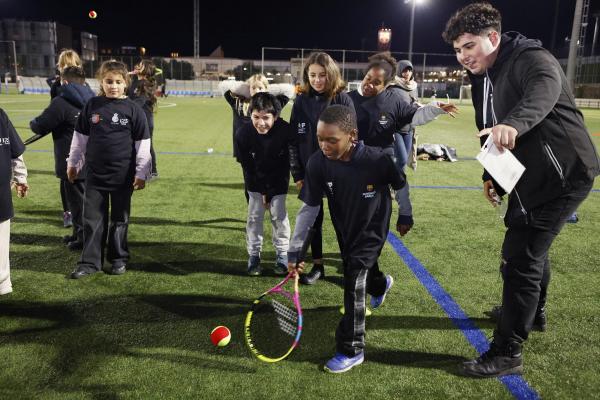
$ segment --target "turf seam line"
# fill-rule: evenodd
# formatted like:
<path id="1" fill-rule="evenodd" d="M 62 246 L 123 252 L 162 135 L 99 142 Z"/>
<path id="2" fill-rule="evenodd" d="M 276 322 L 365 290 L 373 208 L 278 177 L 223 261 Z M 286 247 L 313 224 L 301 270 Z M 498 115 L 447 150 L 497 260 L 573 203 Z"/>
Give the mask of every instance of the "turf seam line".
<path id="1" fill-rule="evenodd" d="M 406 247 L 400 239 L 393 233 L 389 231 L 387 239 L 395 251 L 409 268 L 419 281 L 425 288 L 436 302 L 444 311 L 456 327 L 460 329 L 462 333 L 468 341 L 480 354 L 488 350 L 489 346 L 488 340 L 484 333 L 480 330 L 448 293 L 444 289 L 422 264 Z M 523 377 L 518 375 L 511 375 L 498 378 L 507 388 L 516 399 L 521 400 L 536 400 L 540 398 L 537 392 L 531 388 Z"/>

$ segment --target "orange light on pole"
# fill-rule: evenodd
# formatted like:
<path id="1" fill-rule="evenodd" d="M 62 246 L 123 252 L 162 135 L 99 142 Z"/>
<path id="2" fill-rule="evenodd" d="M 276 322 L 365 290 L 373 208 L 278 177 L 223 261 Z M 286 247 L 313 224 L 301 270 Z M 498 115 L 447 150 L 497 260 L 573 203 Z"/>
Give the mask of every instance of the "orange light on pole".
<path id="1" fill-rule="evenodd" d="M 392 33 L 391 29 L 387 28 L 380 28 L 378 31 L 378 50 L 381 51 L 387 51 L 390 49 L 391 43 Z"/>

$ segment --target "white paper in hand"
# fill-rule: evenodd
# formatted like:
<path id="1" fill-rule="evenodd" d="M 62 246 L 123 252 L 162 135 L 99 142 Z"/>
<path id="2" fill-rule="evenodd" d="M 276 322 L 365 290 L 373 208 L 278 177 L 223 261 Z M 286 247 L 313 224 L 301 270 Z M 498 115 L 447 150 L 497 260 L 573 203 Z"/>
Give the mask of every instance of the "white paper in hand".
<path id="1" fill-rule="evenodd" d="M 480 152 L 476 157 L 486 170 L 502 188 L 507 193 L 511 192 L 526 169 L 515 156 L 510 151 L 506 149 L 501 153 L 493 142 L 492 135 L 489 135 Z"/>

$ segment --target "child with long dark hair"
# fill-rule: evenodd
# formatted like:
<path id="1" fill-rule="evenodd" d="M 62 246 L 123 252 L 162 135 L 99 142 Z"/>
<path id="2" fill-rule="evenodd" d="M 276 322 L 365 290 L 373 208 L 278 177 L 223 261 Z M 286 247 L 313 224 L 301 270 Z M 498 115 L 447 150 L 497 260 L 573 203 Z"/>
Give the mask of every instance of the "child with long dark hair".
<path id="1" fill-rule="evenodd" d="M 89 100 L 84 107 L 77 121 L 67 164 L 67 177 L 73 183 L 85 162 L 86 176 L 84 203 L 84 244 L 82 254 L 76 268 L 71 274 L 71 278 L 76 279 L 101 271 L 103 266 L 105 246 L 108 246 L 106 257 L 113 267 L 107 273 L 117 275 L 125 273 L 129 255 L 127 238 L 132 192 L 144 188 L 150 169 L 150 138 L 146 118 L 142 109 L 125 95 L 129 81 L 126 67 L 121 61 L 109 60 L 102 64 L 97 75 L 100 81 L 100 95 Z M 110 207 L 110 229 L 108 223 Z"/>
<path id="2" fill-rule="evenodd" d="M 290 124 L 296 133 L 295 152 L 299 157 L 290 157 L 291 171 L 294 181 L 299 189 L 302 189 L 307 162 L 311 155 L 319 149 L 316 131 L 318 119 L 322 111 L 330 105 L 338 104 L 347 106 L 354 110 L 352 100 L 344 91 L 345 83 L 342 79 L 340 71 L 336 63 L 327 53 L 321 52 L 311 53 L 305 64 L 303 72 L 303 84 L 293 106 L 290 120 Z M 313 267 L 309 273 L 301 275 L 300 282 L 304 284 L 312 284 L 324 276 L 322 244 L 323 205 L 321 201 L 319 213 L 314 226 L 315 232 L 311 244 Z"/>

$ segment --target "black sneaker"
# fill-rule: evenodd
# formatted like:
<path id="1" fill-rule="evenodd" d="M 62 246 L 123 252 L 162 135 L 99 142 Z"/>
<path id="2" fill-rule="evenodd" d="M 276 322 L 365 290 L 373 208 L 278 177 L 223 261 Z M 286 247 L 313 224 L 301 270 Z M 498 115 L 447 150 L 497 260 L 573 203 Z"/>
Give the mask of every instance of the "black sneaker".
<path id="1" fill-rule="evenodd" d="M 121 275 L 125 273 L 126 271 L 126 264 L 116 264 L 112 265 L 110 272 L 111 275 Z"/>
<path id="2" fill-rule="evenodd" d="M 476 359 L 462 363 L 462 371 L 465 375 L 482 378 L 493 377 L 497 377 L 514 374 L 523 374 L 523 363 L 521 349 L 521 345 L 516 342 L 510 342 L 503 346 L 499 346 L 492 340 L 489 350 Z"/>
<path id="3" fill-rule="evenodd" d="M 62 239 L 63 243 L 66 245 L 70 242 L 71 242 L 78 239 L 77 238 L 75 235 L 64 235 Z"/>
<path id="4" fill-rule="evenodd" d="M 538 309 L 534 318 L 532 329 L 534 331 L 538 331 L 542 332 L 546 331 L 546 325 L 547 321 L 546 319 L 545 308 L 541 309 Z M 493 307 L 490 311 L 485 311 L 484 314 L 488 316 L 491 321 L 495 322 L 499 321 L 502 313 L 502 306 L 498 305 Z"/>
<path id="5" fill-rule="evenodd" d="M 74 241 L 69 242 L 66 246 L 69 250 L 74 251 L 82 250 L 84 245 L 83 241 L 78 240 L 74 240 Z"/>
<path id="6" fill-rule="evenodd" d="M 324 277 L 325 276 L 324 271 L 324 265 L 322 264 L 314 264 L 310 272 L 306 274 L 301 274 L 300 277 L 300 282 L 303 284 L 308 285 L 312 285 L 318 280 Z"/>

